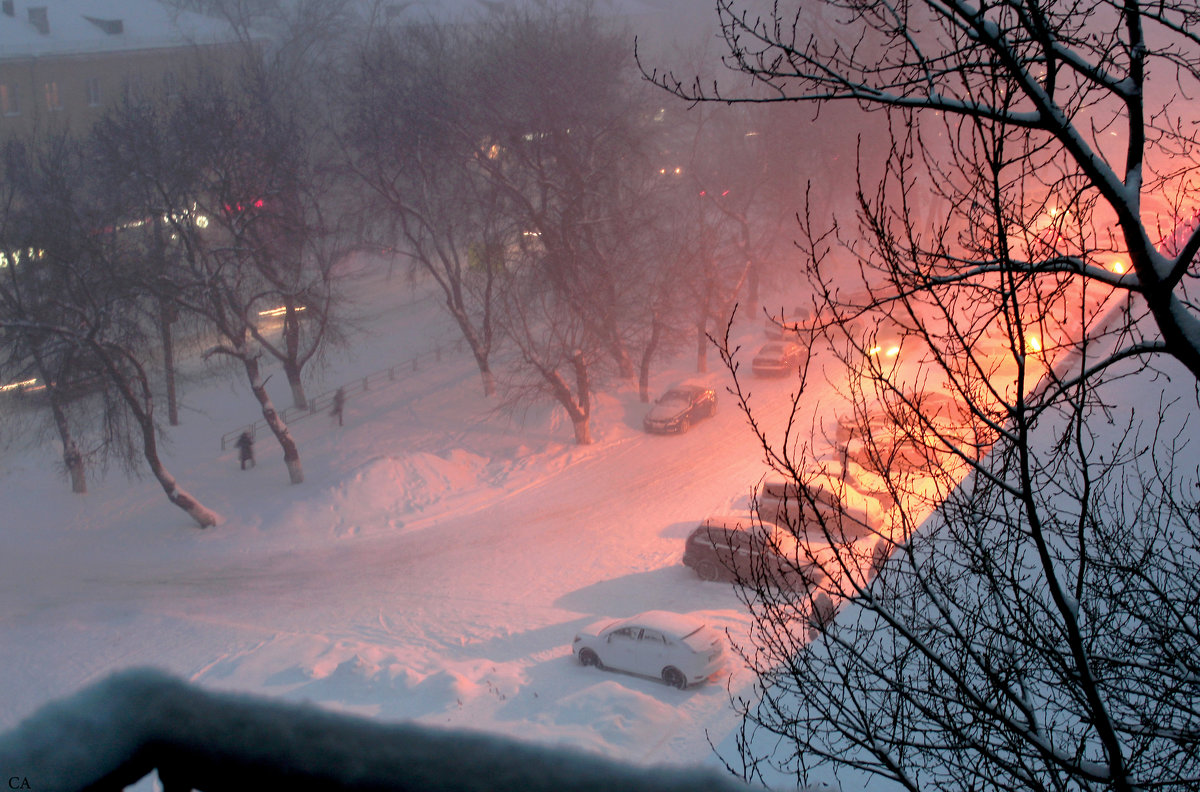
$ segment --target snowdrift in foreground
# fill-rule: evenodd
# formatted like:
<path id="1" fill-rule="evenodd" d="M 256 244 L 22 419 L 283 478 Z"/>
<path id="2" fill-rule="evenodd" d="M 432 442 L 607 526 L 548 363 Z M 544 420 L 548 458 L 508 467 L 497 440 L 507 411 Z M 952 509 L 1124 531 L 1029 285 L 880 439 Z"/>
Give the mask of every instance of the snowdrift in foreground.
<path id="1" fill-rule="evenodd" d="M 386 789 L 477 790 L 536 792 L 543 790 L 627 790 L 735 792 L 746 787 L 716 770 L 636 767 L 565 749 L 552 749 L 476 733 L 378 722 L 299 705 L 240 695 L 205 692 L 157 671 L 140 669 L 119 673 L 66 699 L 49 704 L 0 739 L 0 769 L 44 792 L 69 792 L 102 783 L 115 788 L 135 782 L 156 767 L 162 780 L 209 789 L 225 788 L 382 790 Z"/>

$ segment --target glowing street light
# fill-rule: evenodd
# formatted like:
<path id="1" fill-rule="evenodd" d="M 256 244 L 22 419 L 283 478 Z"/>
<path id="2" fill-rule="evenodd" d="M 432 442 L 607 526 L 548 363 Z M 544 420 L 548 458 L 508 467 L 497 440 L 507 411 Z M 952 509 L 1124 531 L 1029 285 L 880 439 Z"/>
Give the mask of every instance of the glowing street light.
<path id="1" fill-rule="evenodd" d="M 259 311 L 259 316 L 268 317 L 276 317 L 283 316 L 287 310 L 286 306 L 282 306 L 276 308 Z M 296 306 L 295 310 L 297 313 L 305 311 L 305 306 Z"/>

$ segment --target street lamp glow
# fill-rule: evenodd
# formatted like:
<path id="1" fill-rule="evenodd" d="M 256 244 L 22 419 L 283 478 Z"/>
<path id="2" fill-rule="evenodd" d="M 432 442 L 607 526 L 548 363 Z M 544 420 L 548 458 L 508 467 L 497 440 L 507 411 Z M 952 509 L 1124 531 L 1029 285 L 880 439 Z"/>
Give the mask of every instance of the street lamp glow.
<path id="1" fill-rule="evenodd" d="M 259 316 L 268 317 L 276 317 L 283 316 L 287 310 L 286 306 L 282 306 L 276 308 L 259 311 Z M 298 313 L 305 310 L 305 306 L 296 306 L 294 310 Z"/>
<path id="2" fill-rule="evenodd" d="M 0 392 L 6 392 L 21 389 L 31 388 L 37 384 L 38 381 L 35 377 L 27 380 L 3 385 L 0 385 Z"/>

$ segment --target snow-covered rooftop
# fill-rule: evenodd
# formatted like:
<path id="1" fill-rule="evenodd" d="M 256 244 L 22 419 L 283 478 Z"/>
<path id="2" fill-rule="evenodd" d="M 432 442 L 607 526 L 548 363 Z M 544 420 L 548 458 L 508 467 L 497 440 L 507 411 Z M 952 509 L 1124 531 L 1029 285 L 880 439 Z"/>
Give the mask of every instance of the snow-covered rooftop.
<path id="1" fill-rule="evenodd" d="M 222 21 L 171 8 L 153 0 L 4 0 L 0 21 L 0 59 L 39 57 L 161 48 L 192 44 L 209 44 L 233 41 L 233 33 L 229 25 Z"/>

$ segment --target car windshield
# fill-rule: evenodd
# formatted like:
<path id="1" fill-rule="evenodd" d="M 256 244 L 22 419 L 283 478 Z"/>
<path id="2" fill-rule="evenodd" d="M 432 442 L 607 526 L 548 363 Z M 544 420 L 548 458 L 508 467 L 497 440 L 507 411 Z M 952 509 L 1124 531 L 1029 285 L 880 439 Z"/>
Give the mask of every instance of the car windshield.
<path id="1" fill-rule="evenodd" d="M 706 651 L 718 638 L 710 631 L 705 629 L 705 626 L 700 626 L 679 640 L 694 651 L 701 652 Z"/>
<path id="2" fill-rule="evenodd" d="M 690 400 L 691 396 L 690 392 L 683 390 L 670 390 L 664 394 L 659 400 L 661 402 L 673 402 L 677 401 L 682 402 L 687 402 Z"/>

